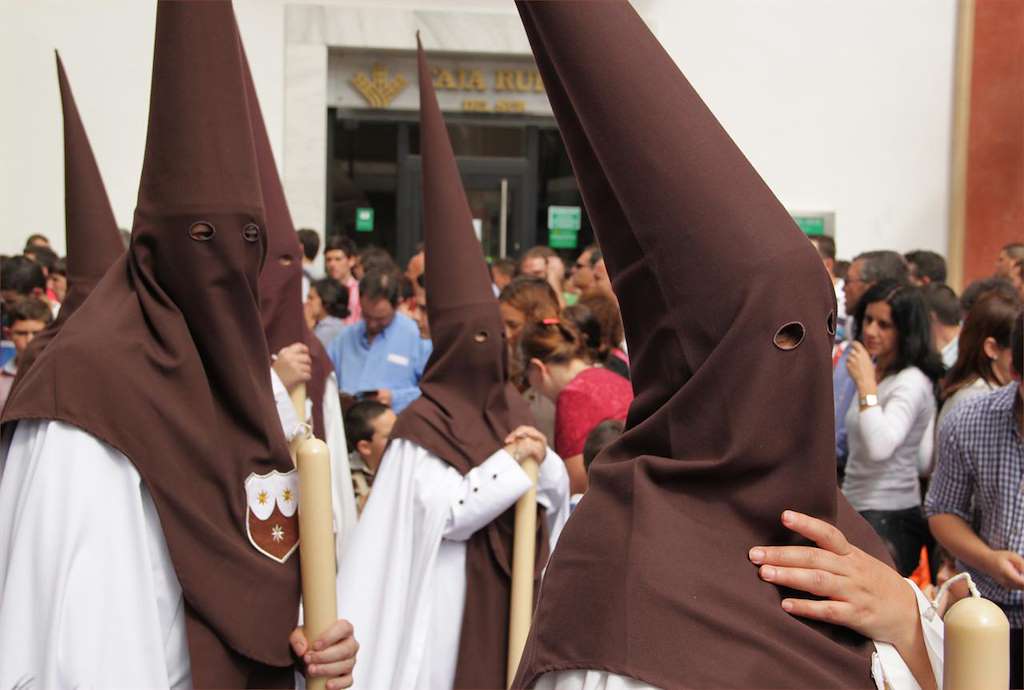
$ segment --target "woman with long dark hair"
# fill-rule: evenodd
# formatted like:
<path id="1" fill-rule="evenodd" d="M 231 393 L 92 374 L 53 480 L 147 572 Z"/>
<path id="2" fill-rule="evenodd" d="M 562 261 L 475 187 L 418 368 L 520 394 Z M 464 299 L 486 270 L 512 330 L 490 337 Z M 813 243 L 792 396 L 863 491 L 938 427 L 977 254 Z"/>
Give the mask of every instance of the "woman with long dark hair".
<path id="1" fill-rule="evenodd" d="M 855 315 L 857 340 L 853 343 L 847 366 L 858 392 L 846 415 L 849 450 L 843 492 L 849 501 L 887 542 L 901 575 L 909 575 L 918 565 L 921 548 L 927 538 L 927 525 L 921 511 L 921 498 L 917 457 L 922 443 L 931 444 L 932 438 L 927 432 L 935 411 L 934 386 L 943 373 L 941 359 L 933 347 L 927 306 L 919 290 L 893 281 L 881 281 L 868 290 L 859 302 Z"/>
<path id="2" fill-rule="evenodd" d="M 1014 321 L 1020 309 L 1020 303 L 999 292 L 992 292 L 985 295 L 975 303 L 966 317 L 959 339 L 959 349 L 958 358 L 941 383 L 940 396 L 941 406 L 936 428 L 963 402 L 1006 385 L 1012 380 L 1011 357 L 1011 334 Z"/>

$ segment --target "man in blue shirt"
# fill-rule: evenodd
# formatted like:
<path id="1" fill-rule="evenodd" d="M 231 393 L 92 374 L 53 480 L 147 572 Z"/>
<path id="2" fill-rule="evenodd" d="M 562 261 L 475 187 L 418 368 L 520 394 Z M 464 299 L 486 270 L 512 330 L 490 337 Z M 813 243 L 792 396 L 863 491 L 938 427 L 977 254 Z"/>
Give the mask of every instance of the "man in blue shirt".
<path id="1" fill-rule="evenodd" d="M 396 312 L 399 296 L 398 272 L 386 270 L 371 270 L 365 274 L 359 284 L 362 319 L 344 329 L 329 345 L 327 350 L 335 369 L 342 392 L 360 398 L 372 398 L 392 408 L 397 415 L 420 395 L 418 384 L 432 349 L 431 342 L 420 337 L 419 328 L 413 320 Z"/>

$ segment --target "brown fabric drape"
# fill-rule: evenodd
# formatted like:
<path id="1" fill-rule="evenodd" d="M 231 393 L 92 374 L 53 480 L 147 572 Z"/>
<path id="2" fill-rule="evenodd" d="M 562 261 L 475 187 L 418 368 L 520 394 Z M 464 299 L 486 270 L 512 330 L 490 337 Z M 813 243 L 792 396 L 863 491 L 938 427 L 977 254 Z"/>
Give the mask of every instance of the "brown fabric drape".
<path id="1" fill-rule="evenodd" d="M 276 353 L 283 348 L 300 341 L 308 346 L 313 363 L 311 379 L 306 385 L 307 398 L 312 401 L 312 419 L 314 436 L 325 440 L 325 427 L 323 408 L 327 377 L 333 372 L 333 367 L 322 344 L 309 328 L 305 320 L 302 302 L 302 251 L 287 204 L 279 174 L 276 166 L 249 66 L 243 48 L 243 67 L 269 239 L 268 256 L 260 276 L 260 305 L 264 328 L 270 353 Z"/>
<path id="2" fill-rule="evenodd" d="M 420 383 L 422 395 L 401 413 L 391 436 L 413 441 L 464 474 L 504 446 L 504 438 L 518 426 L 533 423 L 527 404 L 508 381 L 507 353 L 500 313 L 479 242 L 473 232 L 471 215 L 445 125 L 439 109 L 422 47 L 418 54 L 420 89 L 420 136 L 423 167 L 423 186 L 426 295 L 433 350 Z M 455 688 L 503 688 L 506 682 L 513 518 L 511 510 L 472 536 L 467 545 L 466 596 L 455 681 Z M 544 563 L 547 553 L 547 533 L 539 532 L 538 563 Z"/>
<path id="3" fill-rule="evenodd" d="M 245 667 L 246 684 L 259 683 L 266 673 L 279 675 L 292 665 L 288 637 L 297 620 L 299 597 L 298 557 L 280 563 L 258 552 L 248 539 L 245 481 L 251 476 L 293 469 L 275 408 L 269 373 L 269 355 L 260 320 L 258 278 L 266 253 L 267 232 L 244 82 L 241 48 L 231 4 L 225 1 L 162 1 L 158 3 L 148 133 L 131 245 L 33 365 L 7 405 L 2 420 L 5 424 L 26 419 L 58 420 L 74 425 L 123 453 L 135 465 L 154 501 L 188 611 L 188 641 L 195 687 L 224 687 L 228 664 Z"/>
<path id="4" fill-rule="evenodd" d="M 57 53 L 56 60 L 63 114 L 65 197 L 65 225 L 68 290 L 56 320 L 33 339 L 19 361 L 17 385 L 38 356 L 53 339 L 70 317 L 85 300 L 113 262 L 124 253 L 124 248 L 101 176 L 71 90 L 61 58 Z"/>
<path id="5" fill-rule="evenodd" d="M 518 7 L 621 307 L 635 395 L 623 435 L 604 450 L 590 468 L 590 487 L 565 529 L 548 566 L 532 628 L 515 685 L 527 688 L 547 671 L 593 669 L 624 675 L 663 688 L 871 688 L 871 641 L 848 630 L 791 617 L 779 605 L 786 593 L 761 581 L 746 555 L 753 545 L 797 543 L 797 538 L 779 523 L 784 509 L 796 509 L 837 524 L 855 545 L 888 562 L 883 545 L 836 489 L 830 352 L 836 307 L 831 285 L 814 250 L 633 9 L 625 2 L 518 2 Z M 773 342 L 780 331 L 793 333 L 800 345 L 786 350 Z"/>

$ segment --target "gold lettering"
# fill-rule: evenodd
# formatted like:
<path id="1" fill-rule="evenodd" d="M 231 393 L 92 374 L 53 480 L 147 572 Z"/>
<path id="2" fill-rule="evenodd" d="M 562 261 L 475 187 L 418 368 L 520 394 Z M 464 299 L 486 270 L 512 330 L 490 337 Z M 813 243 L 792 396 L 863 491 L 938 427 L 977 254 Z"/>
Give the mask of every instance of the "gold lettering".
<path id="1" fill-rule="evenodd" d="M 455 79 L 450 70 L 442 68 L 437 71 L 437 74 L 434 81 L 435 90 L 454 90 L 458 89 Z"/>
<path id="2" fill-rule="evenodd" d="M 526 111 L 525 101 L 519 100 L 496 100 L 494 110 L 495 112 L 514 113 L 521 113 Z"/>
<path id="3" fill-rule="evenodd" d="M 466 99 L 468 100 L 463 100 L 462 105 L 463 111 L 476 112 L 486 112 L 489 110 L 487 100 Z"/>
<path id="4" fill-rule="evenodd" d="M 515 90 L 518 92 L 530 92 L 533 88 L 533 75 L 530 70 L 522 69 L 516 70 L 515 77 Z"/>
<path id="5" fill-rule="evenodd" d="M 501 69 L 495 71 L 495 91 L 514 91 L 514 81 L 515 77 L 514 70 L 506 69 Z"/>
<path id="6" fill-rule="evenodd" d="M 474 69 L 469 72 L 469 81 L 464 90 L 473 90 L 482 92 L 487 90 L 486 82 L 480 69 Z"/>
<path id="7" fill-rule="evenodd" d="M 543 93 L 545 92 L 543 81 L 538 70 L 533 70 L 534 78 L 534 92 L 539 93 Z"/>

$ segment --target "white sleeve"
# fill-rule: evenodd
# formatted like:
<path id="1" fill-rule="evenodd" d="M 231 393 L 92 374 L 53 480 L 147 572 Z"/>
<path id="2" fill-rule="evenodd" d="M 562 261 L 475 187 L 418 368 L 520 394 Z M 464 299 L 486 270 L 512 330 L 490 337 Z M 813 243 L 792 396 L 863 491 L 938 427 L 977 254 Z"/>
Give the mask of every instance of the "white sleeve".
<path id="1" fill-rule="evenodd" d="M 271 377 L 275 404 L 286 440 L 290 442 L 304 432 L 303 422 L 299 419 L 287 390 L 277 373 L 271 368 Z"/>
<path id="2" fill-rule="evenodd" d="M 323 404 L 323 412 L 326 441 L 330 450 L 332 487 L 332 506 L 334 514 L 336 539 L 336 559 L 340 562 L 348 536 L 356 524 L 358 517 L 351 473 L 343 417 L 335 375 L 332 371 L 327 378 Z"/>
<path id="3" fill-rule="evenodd" d="M 562 458 L 549 447 L 545 459 L 540 465 L 538 478 L 537 497 L 538 504 L 545 508 L 549 538 L 549 548 L 553 550 L 558 537 L 570 514 L 569 503 L 570 492 L 568 474 Z"/>
<path id="4" fill-rule="evenodd" d="M 872 673 L 878 690 L 920 690 L 920 686 L 904 661 L 893 645 L 875 640 L 876 653 L 872 657 Z M 943 647 L 944 627 L 940 617 L 931 615 L 931 604 L 927 598 L 909 578 L 907 582 L 913 589 L 917 599 L 921 626 L 928 655 L 931 664 L 937 687 L 943 688 Z"/>
<path id="5" fill-rule="evenodd" d="M 926 399 L 932 392 L 909 375 L 902 380 L 898 380 L 886 402 L 860 411 L 859 418 L 858 433 L 871 461 L 878 462 L 889 460 L 909 434 L 921 409 L 921 405 L 927 403 Z"/>
<path id="6" fill-rule="evenodd" d="M 500 449 L 485 461 L 461 477 L 461 482 L 457 490 L 453 492 L 444 534 L 445 539 L 459 541 L 467 540 L 477 531 L 495 519 L 513 505 L 518 498 L 530 488 L 530 480 L 512 456 L 505 449 Z"/>

